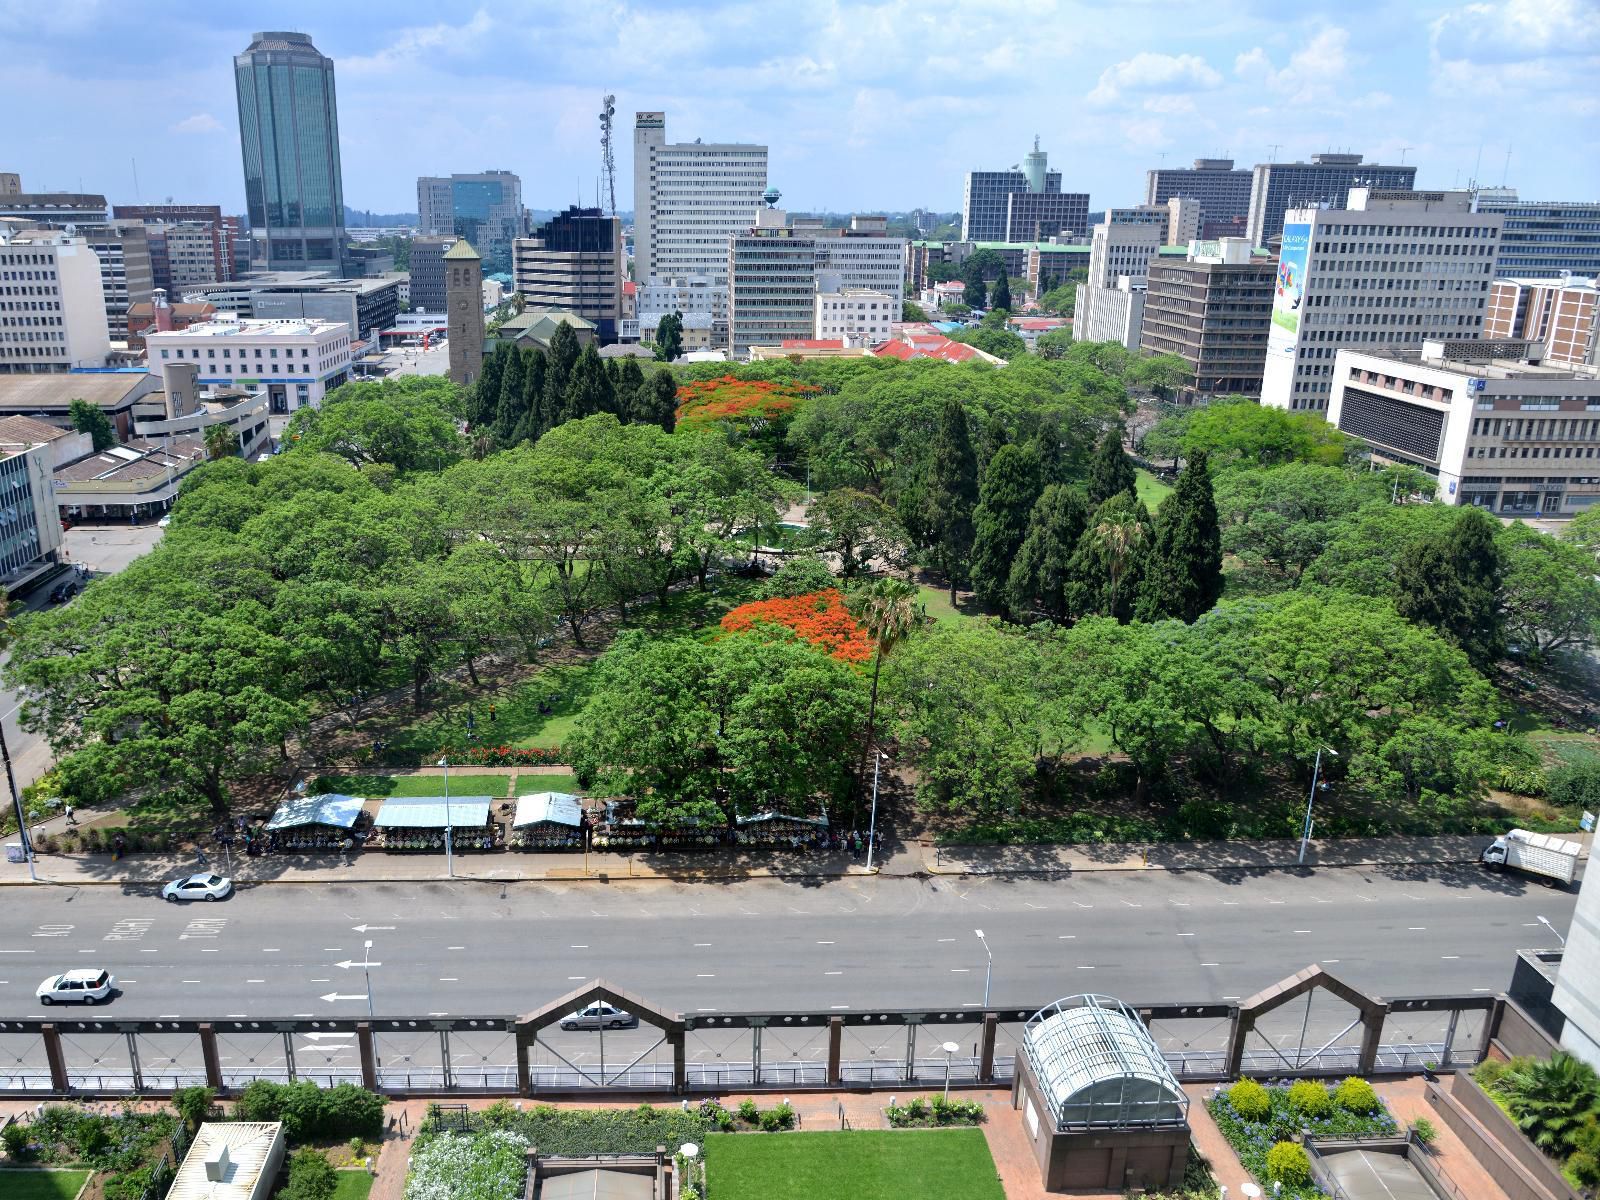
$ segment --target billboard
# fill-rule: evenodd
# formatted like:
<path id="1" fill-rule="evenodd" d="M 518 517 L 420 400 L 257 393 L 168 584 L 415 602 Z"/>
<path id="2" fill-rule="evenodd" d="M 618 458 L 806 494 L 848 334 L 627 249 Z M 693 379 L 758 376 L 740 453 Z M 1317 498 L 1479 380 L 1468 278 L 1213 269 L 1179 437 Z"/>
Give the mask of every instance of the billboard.
<path id="1" fill-rule="evenodd" d="M 1295 352 L 1301 320 L 1301 309 L 1309 256 L 1311 224 L 1285 223 L 1283 228 L 1280 255 L 1274 289 L 1271 327 L 1269 331 L 1268 356 L 1292 357 Z"/>

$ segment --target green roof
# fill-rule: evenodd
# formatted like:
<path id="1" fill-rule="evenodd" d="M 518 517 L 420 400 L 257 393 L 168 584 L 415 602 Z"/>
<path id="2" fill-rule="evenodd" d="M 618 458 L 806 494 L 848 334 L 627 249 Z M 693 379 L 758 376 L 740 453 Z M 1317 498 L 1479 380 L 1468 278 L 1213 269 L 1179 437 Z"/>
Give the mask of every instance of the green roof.
<path id="1" fill-rule="evenodd" d="M 443 260 L 466 260 L 477 261 L 482 258 L 465 238 L 459 240 L 443 256 Z"/>

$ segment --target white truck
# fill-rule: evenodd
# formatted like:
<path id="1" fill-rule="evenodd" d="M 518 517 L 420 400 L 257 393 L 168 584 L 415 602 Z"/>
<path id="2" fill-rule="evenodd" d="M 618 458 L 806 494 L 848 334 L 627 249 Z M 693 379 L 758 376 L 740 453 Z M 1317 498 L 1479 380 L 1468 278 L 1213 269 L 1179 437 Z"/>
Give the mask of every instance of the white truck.
<path id="1" fill-rule="evenodd" d="M 1481 862 L 1492 869 L 1513 868 L 1543 879 L 1549 886 L 1564 886 L 1572 884 L 1583 847 L 1579 843 L 1521 829 L 1513 829 L 1498 838 L 1482 852 Z"/>

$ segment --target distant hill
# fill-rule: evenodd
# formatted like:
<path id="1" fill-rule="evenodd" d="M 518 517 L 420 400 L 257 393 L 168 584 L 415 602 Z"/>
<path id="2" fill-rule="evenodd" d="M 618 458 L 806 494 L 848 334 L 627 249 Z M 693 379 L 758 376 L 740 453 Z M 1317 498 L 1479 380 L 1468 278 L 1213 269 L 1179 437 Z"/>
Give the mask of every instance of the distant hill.
<path id="1" fill-rule="evenodd" d="M 347 205 L 344 208 L 345 223 L 347 227 L 387 227 L 407 225 L 416 226 L 419 221 L 418 213 L 383 213 L 364 210 L 356 210 Z"/>

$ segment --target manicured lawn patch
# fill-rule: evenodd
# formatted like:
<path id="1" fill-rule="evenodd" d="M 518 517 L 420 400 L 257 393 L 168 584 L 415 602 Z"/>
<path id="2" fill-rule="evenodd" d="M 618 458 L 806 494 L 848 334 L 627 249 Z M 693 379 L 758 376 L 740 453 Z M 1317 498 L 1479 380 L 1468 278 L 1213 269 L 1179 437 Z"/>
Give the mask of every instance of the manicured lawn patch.
<path id="1" fill-rule="evenodd" d="M 0 1170 L 0 1200 L 73 1200 L 91 1173 L 81 1170 L 6 1170 Z"/>
<path id="2" fill-rule="evenodd" d="M 367 797 L 416 797 L 444 795 L 444 779 L 442 775 L 418 776 L 336 775 L 319 777 L 314 784 L 315 790 Z M 502 797 L 508 794 L 511 780 L 510 775 L 477 775 L 452 773 L 448 782 L 451 796 L 485 796 Z"/>
<path id="3" fill-rule="evenodd" d="M 951 604 L 948 590 L 925 585 L 918 587 L 920 601 L 928 618 L 938 625 L 953 624 L 973 619 L 973 613 Z"/>
<path id="4" fill-rule="evenodd" d="M 523 772 L 516 777 L 514 794 L 518 796 L 533 794 L 541 792 L 562 792 L 576 794 L 584 794 L 573 774 L 538 774 Z"/>
<path id="5" fill-rule="evenodd" d="M 1136 495 L 1153 513 L 1159 506 L 1160 502 L 1175 489 L 1172 486 L 1163 482 L 1146 469 L 1137 467 Z"/>
<path id="6" fill-rule="evenodd" d="M 373 1179 L 363 1170 L 342 1170 L 337 1173 L 337 1185 L 333 1195 L 333 1200 L 366 1200 L 371 1190 Z"/>
<path id="7" fill-rule="evenodd" d="M 823 1196 L 847 1196 L 854 1200 L 1003 1200 L 1004 1194 L 982 1131 L 969 1129 L 708 1135 L 705 1145 L 708 1190 L 720 1200 L 811 1200 Z"/>

